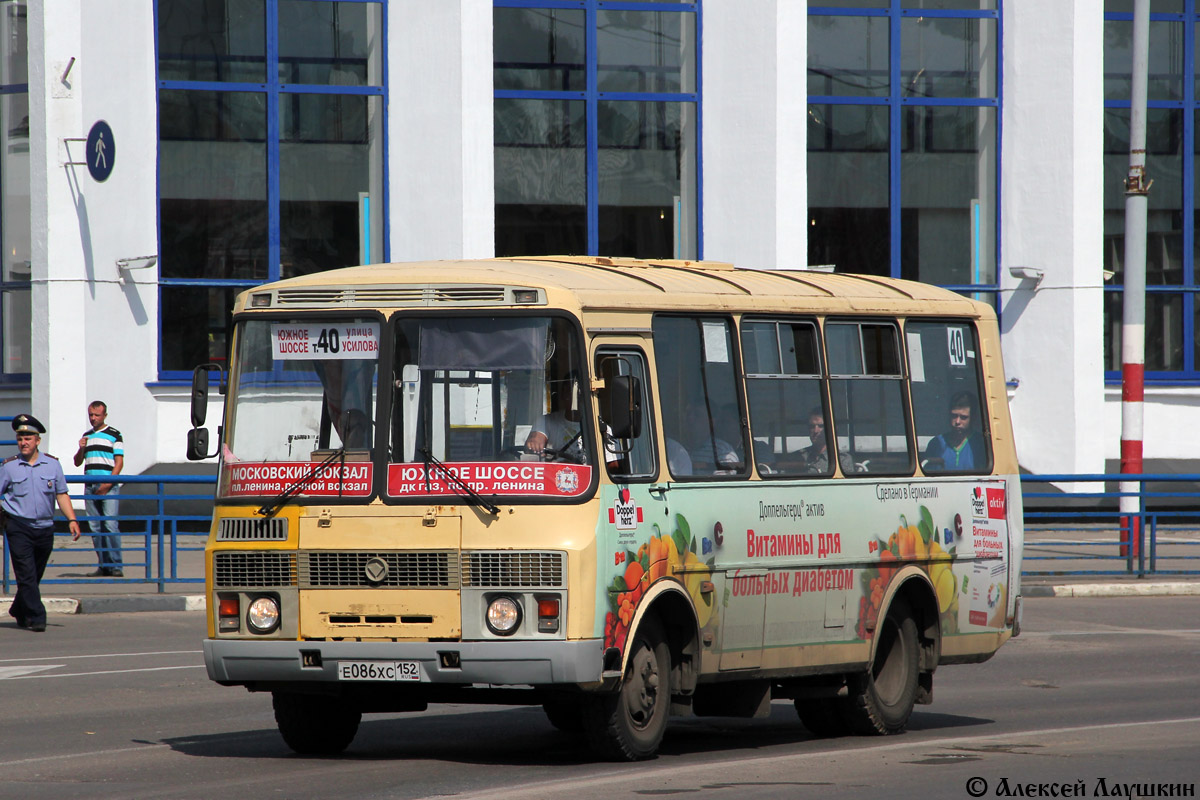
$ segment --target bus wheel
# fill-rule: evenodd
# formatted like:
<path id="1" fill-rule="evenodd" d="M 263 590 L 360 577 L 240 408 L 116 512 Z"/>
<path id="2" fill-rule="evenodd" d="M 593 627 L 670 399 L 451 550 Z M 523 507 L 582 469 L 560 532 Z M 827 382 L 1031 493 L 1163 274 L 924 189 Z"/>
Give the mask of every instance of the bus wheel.
<path id="1" fill-rule="evenodd" d="M 590 697 L 586 704 L 585 728 L 591 748 L 603 757 L 629 761 L 653 758 L 656 754 L 667 726 L 671 696 L 671 668 L 670 655 L 661 627 L 655 619 L 649 618 L 642 623 L 632 641 L 627 667 L 618 692 Z"/>
<path id="2" fill-rule="evenodd" d="M 874 660 L 868 671 L 848 678 L 850 724 L 856 732 L 870 734 L 889 734 L 901 732 L 909 720 L 916 698 L 919 673 L 919 645 L 916 623 L 904 599 L 896 598 L 887 616 L 876 631 L 877 645 Z"/>
<path id="3" fill-rule="evenodd" d="M 273 708 L 279 730 L 286 744 L 295 752 L 306 755 L 334 755 L 342 752 L 354 740 L 361 718 L 360 711 L 347 709 L 339 698 L 326 696 L 273 692 Z"/>
<path id="4" fill-rule="evenodd" d="M 543 703 L 543 709 L 550 723 L 559 731 L 574 735 L 582 734 L 584 729 L 584 714 L 582 697 L 574 696 L 551 695 L 547 697 Z"/>
<path id="5" fill-rule="evenodd" d="M 844 736 L 852 731 L 847 715 L 845 698 L 822 697 L 810 699 L 798 699 L 793 703 L 800 719 L 805 728 L 817 738 L 830 738 Z"/>

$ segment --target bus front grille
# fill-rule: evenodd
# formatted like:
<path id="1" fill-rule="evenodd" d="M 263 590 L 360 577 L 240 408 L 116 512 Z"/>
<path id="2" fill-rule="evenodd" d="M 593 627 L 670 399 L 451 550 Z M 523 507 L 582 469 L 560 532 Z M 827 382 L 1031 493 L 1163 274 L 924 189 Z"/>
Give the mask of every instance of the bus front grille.
<path id="1" fill-rule="evenodd" d="M 454 551 L 275 551 L 255 552 L 225 551 L 214 553 L 214 583 L 217 588 L 246 587 L 297 587 L 302 589 L 331 588 L 458 589 L 462 586 L 477 588 L 564 588 L 566 584 L 566 558 L 562 552 L 526 551 L 466 551 L 459 559 Z"/>
<path id="2" fill-rule="evenodd" d="M 299 584 L 301 588 L 442 588 L 457 589 L 459 585 L 458 563 L 451 552 L 386 551 L 382 552 L 342 551 L 312 551 L 300 553 Z"/>
<path id="3" fill-rule="evenodd" d="M 256 518 L 224 518 L 220 520 L 217 535 L 217 541 L 286 541 L 288 534 L 288 518 L 274 517 L 268 519 Z"/>
<path id="4" fill-rule="evenodd" d="M 236 587 L 286 587 L 295 586 L 297 579 L 296 554 L 291 552 L 219 552 L 214 555 L 214 585 L 219 588 Z"/>
<path id="5" fill-rule="evenodd" d="M 471 551 L 463 553 L 463 584 L 475 587 L 504 588 L 559 588 L 566 586 L 565 557 L 561 552 L 520 551 Z"/>

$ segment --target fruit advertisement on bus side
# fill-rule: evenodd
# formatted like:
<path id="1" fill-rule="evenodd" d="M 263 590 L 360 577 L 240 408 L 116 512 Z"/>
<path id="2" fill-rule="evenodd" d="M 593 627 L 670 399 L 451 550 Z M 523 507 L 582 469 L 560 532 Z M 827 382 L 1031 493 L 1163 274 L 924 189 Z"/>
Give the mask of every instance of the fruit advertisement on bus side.
<path id="1" fill-rule="evenodd" d="M 723 651 L 870 639 L 892 582 L 907 565 L 923 571 L 935 596 L 942 634 L 953 635 L 1005 628 L 1010 576 L 1006 491 L 1004 480 L 903 481 L 793 485 L 681 484 L 655 495 L 638 486 L 606 487 L 599 529 L 598 626 L 607 646 L 622 649 L 641 601 L 658 581 L 671 580 L 691 599 L 703 635 Z"/>

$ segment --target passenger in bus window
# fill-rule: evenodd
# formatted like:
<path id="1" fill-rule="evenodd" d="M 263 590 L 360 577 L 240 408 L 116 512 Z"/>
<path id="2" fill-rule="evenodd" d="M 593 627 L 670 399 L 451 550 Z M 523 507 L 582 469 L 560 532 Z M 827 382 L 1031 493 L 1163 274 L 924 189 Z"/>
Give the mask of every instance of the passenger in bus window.
<path id="1" fill-rule="evenodd" d="M 691 459 L 685 447 L 679 442 L 667 436 L 666 443 L 668 465 L 671 476 L 687 476 L 693 474 L 693 469 Z"/>
<path id="2" fill-rule="evenodd" d="M 686 426 L 683 432 L 688 438 L 686 450 L 691 462 L 692 472 L 699 475 L 726 474 L 741 471 L 744 462 L 736 447 L 717 433 L 728 427 L 728 422 L 718 425 L 715 418 L 711 420 L 704 405 L 696 404 L 688 407 L 686 414 Z M 732 418 L 736 425 L 736 415 Z M 736 438 L 740 442 L 740 435 Z"/>
<path id="3" fill-rule="evenodd" d="M 829 474 L 831 470 L 828 457 L 828 436 L 826 432 L 825 418 L 822 408 L 818 407 L 810 411 L 808 417 L 808 434 L 812 443 L 809 447 L 802 450 L 807 472 L 811 474 Z M 843 474 L 853 474 L 856 470 L 856 466 L 853 458 L 850 453 L 844 450 L 839 450 L 838 458 Z"/>
<path id="4" fill-rule="evenodd" d="M 922 463 L 923 468 L 938 471 L 968 471 L 983 466 L 986 461 L 986 450 L 980 437 L 972 431 L 973 410 L 976 406 L 975 397 L 970 392 L 960 391 L 952 396 L 949 405 L 949 430 L 934 437 L 927 445 Z"/>

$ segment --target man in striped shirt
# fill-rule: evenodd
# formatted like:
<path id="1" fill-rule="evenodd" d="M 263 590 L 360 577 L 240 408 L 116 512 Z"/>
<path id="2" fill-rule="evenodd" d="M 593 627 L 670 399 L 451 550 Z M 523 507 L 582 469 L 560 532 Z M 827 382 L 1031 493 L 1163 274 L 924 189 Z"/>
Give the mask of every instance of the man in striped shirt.
<path id="1" fill-rule="evenodd" d="M 111 482 L 103 483 L 97 482 L 87 484 L 86 494 L 91 496 L 85 502 L 95 549 L 98 557 L 99 567 L 92 577 L 123 577 L 118 524 L 117 520 L 119 485 Z M 84 466 L 85 475 L 117 475 L 122 471 L 124 458 L 122 433 L 106 424 L 107 407 L 104 402 L 94 401 L 88 405 L 88 416 L 91 427 L 81 438 L 73 461 L 76 466 Z"/>

